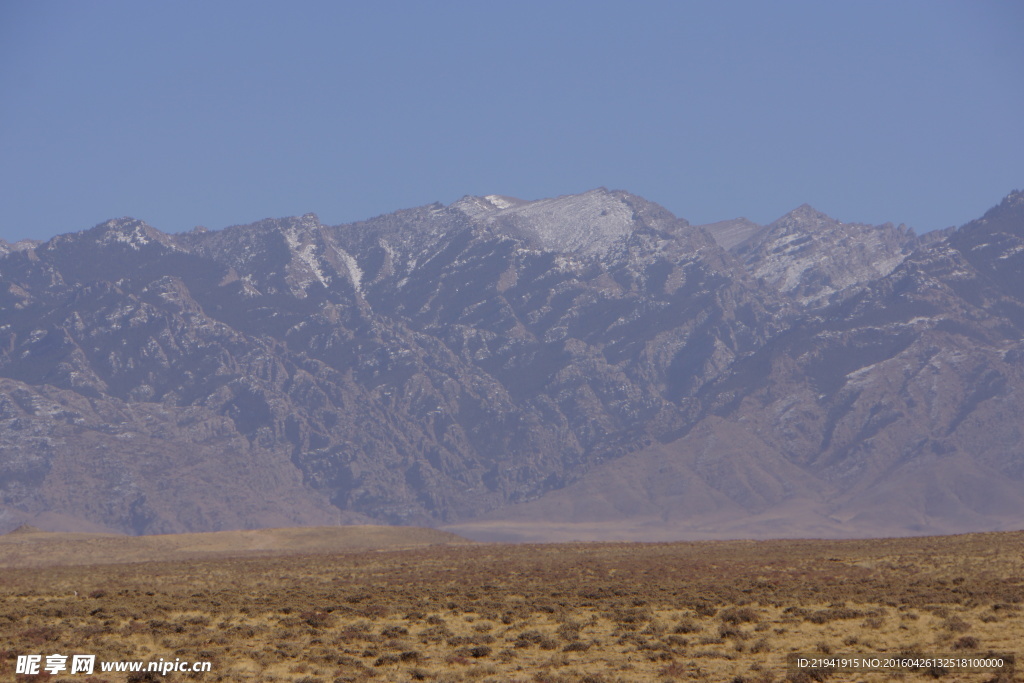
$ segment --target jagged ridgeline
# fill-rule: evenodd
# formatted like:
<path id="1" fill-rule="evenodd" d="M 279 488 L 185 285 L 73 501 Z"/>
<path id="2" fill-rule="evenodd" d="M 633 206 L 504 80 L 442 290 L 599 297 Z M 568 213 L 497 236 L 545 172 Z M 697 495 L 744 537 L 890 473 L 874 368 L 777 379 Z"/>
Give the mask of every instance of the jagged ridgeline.
<path id="1" fill-rule="evenodd" d="M 1024 456 L 1020 443 L 1024 309 L 1024 195 L 1014 192 L 982 218 L 955 231 L 918 236 L 904 226 L 845 224 L 804 205 L 766 227 L 741 219 L 696 227 L 634 194 L 603 190 L 533 202 L 493 195 L 405 210 L 350 225 L 323 226 L 314 214 L 173 236 L 129 217 L 39 243 L 0 244 L 0 531 L 29 523 L 45 528 L 156 533 L 359 522 L 453 526 L 467 531 L 562 524 L 666 535 L 868 535 L 999 529 L 1024 525 Z"/>

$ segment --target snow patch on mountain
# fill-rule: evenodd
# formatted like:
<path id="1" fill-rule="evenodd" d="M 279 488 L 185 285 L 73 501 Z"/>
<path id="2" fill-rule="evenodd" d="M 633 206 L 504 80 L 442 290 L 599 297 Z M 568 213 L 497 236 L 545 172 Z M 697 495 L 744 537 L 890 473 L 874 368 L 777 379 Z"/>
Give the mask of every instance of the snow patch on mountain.
<path id="1" fill-rule="evenodd" d="M 506 209 L 515 205 L 515 203 L 507 198 L 497 195 L 488 195 L 484 198 L 498 209 Z"/>
<path id="2" fill-rule="evenodd" d="M 840 222 L 804 204 L 737 246 L 735 252 L 742 258 L 751 274 L 783 292 L 793 296 L 803 305 L 815 305 L 826 301 L 837 292 L 888 275 L 896 269 L 919 243 L 912 231 L 902 226 L 896 227 L 891 224 L 876 226 Z"/>
<path id="3" fill-rule="evenodd" d="M 339 248 L 337 251 L 339 256 L 345 264 L 348 270 L 354 288 L 357 292 L 361 292 L 361 284 L 363 276 L 363 272 L 359 266 L 355 258 L 350 254 L 344 250 Z"/>
<path id="4" fill-rule="evenodd" d="M 294 257 L 289 269 L 294 271 L 302 268 L 293 268 L 297 261 L 305 266 L 309 273 L 313 275 L 320 283 L 326 287 L 330 285 L 330 277 L 324 274 L 316 254 L 316 244 L 311 240 L 303 241 L 300 237 L 300 233 L 296 227 L 288 227 L 283 233 L 289 248 Z M 312 283 L 312 279 L 299 277 L 296 284 L 303 292 Z"/>
<path id="5" fill-rule="evenodd" d="M 527 202 L 498 195 L 488 195 L 484 197 L 466 197 L 451 206 L 474 220 L 480 220 L 512 235 L 526 238 L 542 249 L 564 252 L 595 255 L 604 253 L 618 240 L 630 234 L 635 226 L 634 210 L 624 199 L 623 193 L 600 188 L 585 193 Z"/>

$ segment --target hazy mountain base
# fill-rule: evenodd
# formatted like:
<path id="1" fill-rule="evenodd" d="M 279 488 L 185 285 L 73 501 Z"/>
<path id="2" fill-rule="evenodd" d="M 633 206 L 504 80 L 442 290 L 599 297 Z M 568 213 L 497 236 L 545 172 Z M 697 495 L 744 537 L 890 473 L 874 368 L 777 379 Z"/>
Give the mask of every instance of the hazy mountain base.
<path id="1" fill-rule="evenodd" d="M 119 534 L 63 533 L 45 532 L 34 527 L 24 526 L 0 537 L 0 568 L 117 564 L 133 562 L 175 561 L 257 556 L 361 552 L 441 545 L 471 543 L 466 539 L 438 530 L 410 527 L 393 527 L 366 525 L 340 527 L 308 527 L 143 536 L 127 536 Z"/>
<path id="2" fill-rule="evenodd" d="M 878 468 L 873 482 L 859 491 L 846 488 L 848 480 L 823 469 L 819 478 L 755 435 L 756 424 L 712 418 L 701 423 L 690 435 L 673 443 L 651 447 L 598 466 L 579 481 L 527 503 L 508 506 L 482 520 L 443 526 L 447 530 L 478 540 L 499 541 L 629 540 L 658 541 L 728 538 L 866 538 L 961 533 L 982 529 L 1013 530 L 1023 527 L 1024 492 L 1019 483 L 979 464 L 978 449 L 968 457 L 969 446 L 945 452 L 925 449 L 908 458 L 869 464 Z M 981 412 L 979 428 L 1013 428 L 1014 422 L 1002 422 Z"/>
<path id="3" fill-rule="evenodd" d="M 780 446 L 758 435 L 773 433 L 756 418 L 771 411 L 759 411 L 737 419 L 707 418 L 682 440 L 650 447 L 596 467 L 579 481 L 534 501 L 505 508 L 480 523 L 449 525 L 446 529 L 480 540 L 678 540 L 716 538 L 859 538 L 959 533 L 980 529 L 1011 530 L 1023 527 L 1024 487 L 985 461 L 999 458 L 1001 451 L 991 453 L 984 444 L 1005 443 L 998 433 L 1015 431 L 1019 407 L 1014 400 L 990 400 L 979 407 L 954 438 L 944 434 L 939 447 L 926 441 L 908 454 L 897 446 L 906 442 L 905 423 L 895 421 L 876 435 L 867 453 L 855 451 L 830 462 L 826 448 L 821 466 L 809 467 L 792 461 L 791 454 L 797 446 L 791 441 Z M 855 458 L 858 477 L 842 476 Z"/>

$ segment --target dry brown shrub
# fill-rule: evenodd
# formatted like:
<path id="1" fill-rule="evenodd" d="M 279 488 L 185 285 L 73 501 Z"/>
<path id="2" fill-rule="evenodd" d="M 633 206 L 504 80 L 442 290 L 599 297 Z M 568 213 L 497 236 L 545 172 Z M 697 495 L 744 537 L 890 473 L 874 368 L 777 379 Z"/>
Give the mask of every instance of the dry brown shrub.
<path id="1" fill-rule="evenodd" d="M 771 649 L 769 642 L 766 638 L 760 638 L 751 645 L 750 650 L 751 653 L 760 653 L 769 652 Z"/>
<path id="2" fill-rule="evenodd" d="M 678 634 L 683 634 L 696 633 L 702 630 L 701 626 L 691 619 L 683 619 L 676 623 L 672 630 L 673 633 Z"/>
<path id="3" fill-rule="evenodd" d="M 883 618 L 875 616 L 871 616 L 864 620 L 861 627 L 872 629 L 880 629 L 884 624 Z"/>
<path id="4" fill-rule="evenodd" d="M 713 617 L 717 612 L 717 608 L 709 603 L 703 602 L 699 602 L 691 606 L 698 616 L 707 617 Z"/>
<path id="5" fill-rule="evenodd" d="M 617 624 L 631 625 L 643 623 L 647 621 L 651 618 L 652 614 L 649 608 L 642 607 L 619 608 L 605 615 L 605 617 Z"/>
<path id="6" fill-rule="evenodd" d="M 970 624 L 959 617 L 946 618 L 942 623 L 942 628 L 953 633 L 963 633 L 970 629 Z"/>
<path id="7" fill-rule="evenodd" d="M 806 620 L 812 623 L 819 624 L 823 624 L 835 620 L 841 620 L 859 618 L 865 616 L 864 612 L 842 606 L 844 607 L 832 607 L 822 610 L 817 610 L 805 616 Z"/>
<path id="8" fill-rule="evenodd" d="M 979 647 L 980 643 L 979 639 L 973 636 L 962 636 L 955 641 L 952 645 L 953 650 L 975 649 Z"/>
<path id="9" fill-rule="evenodd" d="M 323 628 L 330 627 L 333 623 L 333 618 L 329 613 L 322 611 L 308 611 L 300 614 L 299 618 L 312 628 Z"/>
<path id="10" fill-rule="evenodd" d="M 739 640 L 743 640 L 748 638 L 750 635 L 737 626 L 726 623 L 724 623 L 719 627 L 718 634 L 720 639 L 733 638 Z"/>
<path id="11" fill-rule="evenodd" d="M 758 622 L 759 618 L 757 611 L 749 607 L 733 607 L 722 611 L 719 616 L 724 623 L 735 625 L 742 623 Z"/>
<path id="12" fill-rule="evenodd" d="M 520 648 L 527 648 L 534 645 L 538 645 L 545 640 L 545 635 L 538 630 L 532 629 L 518 634 L 513 647 Z"/>
<path id="13" fill-rule="evenodd" d="M 19 640 L 27 645 L 37 647 L 49 642 L 57 641 L 61 638 L 56 628 L 48 626 L 42 626 L 26 629 L 18 634 Z"/>
<path id="14" fill-rule="evenodd" d="M 571 620 L 559 624 L 556 630 L 556 634 L 564 640 L 569 641 L 574 641 L 579 639 L 579 636 L 582 625 L 575 621 Z"/>

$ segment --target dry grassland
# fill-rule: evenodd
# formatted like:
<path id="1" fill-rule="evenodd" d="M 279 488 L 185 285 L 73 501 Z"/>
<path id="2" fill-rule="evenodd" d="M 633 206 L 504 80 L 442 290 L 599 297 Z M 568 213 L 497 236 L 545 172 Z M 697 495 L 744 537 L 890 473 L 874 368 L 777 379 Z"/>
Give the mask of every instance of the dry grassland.
<path id="1" fill-rule="evenodd" d="M 0 677 L 4 680 L 130 681 L 167 680 L 328 683 L 349 681 L 524 682 L 700 681 L 1021 681 L 1020 673 L 967 673 L 932 670 L 849 673 L 793 670 L 786 665 L 790 654 L 1014 654 L 1024 641 L 1024 532 L 933 538 L 860 541 L 701 542 L 661 544 L 453 545 L 295 555 L 212 557 L 192 560 L 5 569 L 0 572 Z M 212 673 L 161 677 L 98 673 L 93 676 L 14 676 L 14 662 L 18 654 L 95 653 L 102 660 L 211 660 Z"/>
<path id="2" fill-rule="evenodd" d="M 0 537 L 0 567 L 30 567 L 60 565 L 99 564 L 266 555 L 324 553 L 410 548 L 440 544 L 451 545 L 472 542 L 451 533 L 430 529 L 411 527 L 355 526 L 313 527 L 141 536 L 129 536 L 113 534 L 26 532 L 24 527 Z"/>

